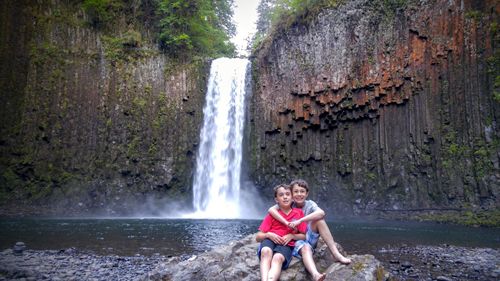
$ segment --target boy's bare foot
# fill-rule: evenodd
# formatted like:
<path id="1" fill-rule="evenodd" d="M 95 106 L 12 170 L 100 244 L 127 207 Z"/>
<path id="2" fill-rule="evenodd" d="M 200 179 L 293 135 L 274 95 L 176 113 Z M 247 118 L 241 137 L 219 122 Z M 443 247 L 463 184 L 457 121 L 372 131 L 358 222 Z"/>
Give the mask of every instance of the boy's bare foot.
<path id="1" fill-rule="evenodd" d="M 318 273 L 317 275 L 312 278 L 316 281 L 324 281 L 326 277 L 326 274 L 324 273 L 320 274 Z"/>
<path id="2" fill-rule="evenodd" d="M 341 256 L 337 258 L 338 261 L 343 264 L 346 265 L 350 264 L 352 262 L 351 259 L 343 257 L 344 256 Z"/>

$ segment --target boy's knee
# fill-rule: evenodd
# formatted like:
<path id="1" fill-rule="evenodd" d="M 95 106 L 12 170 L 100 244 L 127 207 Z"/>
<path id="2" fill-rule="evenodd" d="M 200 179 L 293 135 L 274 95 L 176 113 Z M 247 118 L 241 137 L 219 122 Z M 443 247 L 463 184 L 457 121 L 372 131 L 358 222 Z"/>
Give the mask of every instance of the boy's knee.
<path id="1" fill-rule="evenodd" d="M 285 257 L 280 253 L 275 253 L 277 254 L 273 255 L 273 259 L 272 259 L 273 261 L 283 263 L 285 261 Z"/>
<path id="2" fill-rule="evenodd" d="M 273 252 L 271 248 L 267 247 L 263 247 L 261 250 L 261 258 L 264 257 L 271 257 Z"/>
<path id="3" fill-rule="evenodd" d="M 309 254 L 310 252 L 312 255 L 312 250 L 310 246 L 307 244 L 303 246 L 300 250 L 301 255 Z"/>
<path id="4" fill-rule="evenodd" d="M 318 228 L 321 226 L 327 226 L 327 224 L 325 220 L 324 219 L 320 219 L 320 220 L 313 221 L 311 224 L 312 229 L 314 232 L 318 232 Z"/>

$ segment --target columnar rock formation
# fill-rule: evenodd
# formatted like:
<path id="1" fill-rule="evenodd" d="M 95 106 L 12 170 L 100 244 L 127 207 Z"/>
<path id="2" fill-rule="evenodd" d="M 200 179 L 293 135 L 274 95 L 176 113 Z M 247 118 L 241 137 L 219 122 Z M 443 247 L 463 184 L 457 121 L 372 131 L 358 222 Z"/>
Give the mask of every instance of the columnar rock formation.
<path id="1" fill-rule="evenodd" d="M 251 144 L 250 148 L 252 177 L 261 185 L 269 188 L 278 182 L 286 182 L 296 177 L 304 178 L 312 184 L 312 197 L 329 209 L 347 213 L 366 213 L 408 210 L 455 209 L 473 206 L 492 208 L 498 205 L 500 171 L 499 166 L 499 133 L 498 126 L 500 102 L 493 86 L 499 67 L 498 5 L 493 1 L 374 1 L 356 0 L 343 2 L 339 7 L 321 11 L 318 15 L 306 14 L 289 25 L 278 30 L 256 51 L 254 61 L 254 89 L 251 113 Z M 394 2 L 401 5 L 387 5 Z"/>
<path id="2" fill-rule="evenodd" d="M 144 204 L 146 197 L 183 199 L 190 196 L 192 173 L 202 119 L 202 110 L 210 62 L 186 64 L 171 61 L 160 52 L 154 40 L 151 19 L 155 13 L 148 10 L 147 1 L 137 3 L 128 14 L 121 15 L 116 26 L 99 28 L 91 26 L 87 15 L 79 2 L 63 1 L 1 1 L 1 46 L 0 163 L 0 199 L 10 198 L 8 202 L 39 202 L 62 208 L 59 212 L 82 212 L 105 208 L 111 211 L 132 211 L 127 202 L 139 201 Z"/>

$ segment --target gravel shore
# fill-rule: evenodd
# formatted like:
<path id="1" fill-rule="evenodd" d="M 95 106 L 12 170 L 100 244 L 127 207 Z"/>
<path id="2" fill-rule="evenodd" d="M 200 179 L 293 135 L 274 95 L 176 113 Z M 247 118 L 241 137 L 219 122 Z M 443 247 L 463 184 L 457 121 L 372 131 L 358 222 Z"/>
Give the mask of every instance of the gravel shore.
<path id="1" fill-rule="evenodd" d="M 486 248 L 471 248 L 446 245 L 438 246 L 404 246 L 396 248 L 381 249 L 376 256 L 382 263 L 386 270 L 399 280 L 437 280 L 441 281 L 462 280 L 467 280 L 496 281 L 500 279 L 500 251 L 496 249 Z"/>
<path id="2" fill-rule="evenodd" d="M 0 280 L 112 280 L 141 280 L 156 268 L 163 262 L 167 261 L 168 257 L 158 255 L 154 255 L 150 257 L 140 256 L 125 257 L 115 256 L 102 256 L 80 251 L 72 248 L 63 250 L 46 250 L 42 251 L 26 250 L 20 255 L 15 255 L 12 249 L 8 249 L 0 252 Z"/>
<path id="3" fill-rule="evenodd" d="M 25 250 L 20 254 L 10 249 L 0 252 L 0 280 L 77 280 L 142 280 L 147 279 L 148 275 L 163 264 L 173 258 L 157 254 L 148 257 L 139 255 L 130 257 L 97 255 L 89 252 L 83 252 L 73 248 L 59 250 Z M 471 248 L 446 245 L 440 246 L 405 246 L 397 248 L 381 249 L 376 257 L 391 274 L 394 280 L 437 280 L 441 281 L 458 280 L 500 280 L 500 253 L 497 249 L 485 248 Z M 188 255 L 174 258 L 180 260 L 189 259 Z"/>

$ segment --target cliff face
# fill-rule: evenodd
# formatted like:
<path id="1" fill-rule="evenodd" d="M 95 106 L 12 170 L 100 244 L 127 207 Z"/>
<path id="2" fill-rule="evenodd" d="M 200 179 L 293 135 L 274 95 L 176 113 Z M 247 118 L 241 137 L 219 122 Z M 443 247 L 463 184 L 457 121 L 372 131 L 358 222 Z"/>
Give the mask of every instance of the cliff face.
<path id="1" fill-rule="evenodd" d="M 252 176 L 259 185 L 268 188 L 279 182 L 288 182 L 297 177 L 307 179 L 312 187 L 311 196 L 327 209 L 342 213 L 365 213 L 478 207 L 493 208 L 499 205 L 499 131 L 500 103 L 494 81 L 499 69 L 498 5 L 493 1 L 376 1 L 354 0 L 297 21 L 274 35 L 255 52 L 253 68 L 255 84 L 252 100 L 250 159 Z"/>
<path id="2" fill-rule="evenodd" d="M 104 209 L 110 212 L 131 211 L 131 203 L 145 201 L 147 197 L 186 199 L 190 196 L 192 173 L 202 119 L 202 110 L 209 66 L 208 62 L 184 64 L 171 62 L 159 51 L 151 36 L 151 27 L 147 21 L 147 1 L 138 2 L 131 12 L 142 13 L 145 20 L 140 24 L 129 22 L 130 15 L 125 15 L 112 30 L 102 30 L 91 26 L 81 4 L 74 1 L 2 1 L 1 5 L 0 118 L 0 199 L 7 205 L 11 202 L 23 202 L 28 205 L 39 203 L 53 206 L 59 214 L 64 210 L 79 212 Z"/>

